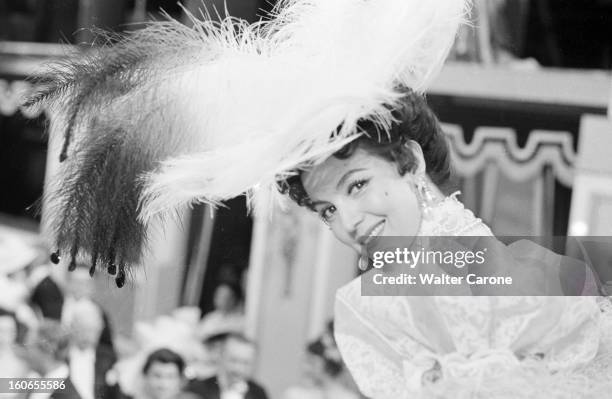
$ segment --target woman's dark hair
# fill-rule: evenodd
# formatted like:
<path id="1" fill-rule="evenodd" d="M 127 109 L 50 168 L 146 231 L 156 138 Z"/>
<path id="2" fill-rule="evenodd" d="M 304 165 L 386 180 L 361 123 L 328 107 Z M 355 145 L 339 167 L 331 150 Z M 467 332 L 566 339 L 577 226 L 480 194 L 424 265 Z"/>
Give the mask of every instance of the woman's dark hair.
<path id="1" fill-rule="evenodd" d="M 227 339 L 230 334 L 230 332 L 219 332 L 221 333 L 214 334 L 207 337 L 203 340 L 203 344 L 207 346 L 211 346 L 216 345 L 220 343 L 222 343 Z"/>
<path id="2" fill-rule="evenodd" d="M 413 171 L 416 166 L 416 159 L 412 151 L 406 144 L 412 139 L 419 144 L 422 149 L 427 173 L 434 184 L 441 185 L 450 177 L 450 158 L 448 144 L 437 118 L 421 95 L 412 91 L 408 91 L 402 100 L 402 107 L 391 112 L 396 121 L 388 133 L 381 131 L 372 121 L 364 121 L 358 124 L 359 129 L 365 133 L 332 155 L 339 159 L 346 159 L 352 156 L 357 149 L 361 148 L 373 154 L 397 164 L 400 175 Z M 313 209 L 311 202 L 302 184 L 301 172 L 278 183 L 281 193 L 286 194 L 299 205 Z"/>
<path id="3" fill-rule="evenodd" d="M 343 368 L 343 363 L 338 359 L 334 359 L 329 356 L 328 353 L 329 348 L 323 343 L 321 339 L 319 339 L 308 344 L 306 348 L 307 352 L 322 359 L 324 362 L 324 369 L 326 373 L 332 377 L 336 377 L 342 372 Z"/>
<path id="4" fill-rule="evenodd" d="M 178 367 L 179 374 L 183 375 L 185 367 L 185 363 L 183 359 L 180 355 L 175 352 L 165 348 L 163 348 L 155 351 L 150 354 L 147 358 L 143 367 L 143 374 L 146 375 L 151 367 L 155 363 L 174 364 Z"/>

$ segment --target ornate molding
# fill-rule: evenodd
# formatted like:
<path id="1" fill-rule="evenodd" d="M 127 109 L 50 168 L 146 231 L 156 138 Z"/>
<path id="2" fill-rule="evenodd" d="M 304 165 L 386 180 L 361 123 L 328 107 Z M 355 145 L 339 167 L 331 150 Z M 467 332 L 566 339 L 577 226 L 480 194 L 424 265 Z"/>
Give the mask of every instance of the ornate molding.
<path id="1" fill-rule="evenodd" d="M 443 129 L 449 138 L 454 168 L 457 174 L 463 177 L 470 177 L 482 171 L 491 164 L 498 166 L 503 174 L 514 181 L 521 182 L 533 179 L 540 175 L 545 166 L 550 166 L 556 178 L 566 186 L 572 186 L 576 154 L 573 148 L 573 139 L 571 133 L 559 131 L 534 130 L 529 135 L 526 145 L 522 148 L 517 145 L 516 132 L 512 128 L 480 127 L 475 130 L 473 139 L 469 144 L 465 142 L 462 127 L 455 125 L 443 124 Z"/>

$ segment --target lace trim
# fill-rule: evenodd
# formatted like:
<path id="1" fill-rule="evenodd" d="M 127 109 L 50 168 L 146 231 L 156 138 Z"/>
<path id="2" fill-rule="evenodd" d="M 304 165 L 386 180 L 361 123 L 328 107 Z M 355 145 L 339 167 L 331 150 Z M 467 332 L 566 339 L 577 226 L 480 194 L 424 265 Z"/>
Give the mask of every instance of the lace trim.
<path id="1" fill-rule="evenodd" d="M 418 235 L 421 236 L 458 236 L 462 235 L 487 236 L 493 235 L 489 227 L 484 224 L 481 219 L 477 218 L 471 210 L 465 208 L 463 204 L 456 197 L 461 194 L 459 190 L 447 197 L 434 206 L 429 213 L 429 218 L 423 218 L 421 224 Z"/>
<path id="2" fill-rule="evenodd" d="M 511 392 L 517 397 L 526 398 L 534 392 L 540 397 L 560 398 L 580 392 L 605 392 L 604 398 L 612 388 L 609 381 L 612 374 L 612 303 L 609 298 L 571 297 L 431 297 L 431 309 L 447 326 L 451 346 L 450 353 L 432 349 L 440 346 L 425 328 L 416 328 L 415 324 L 432 328 L 433 314 L 426 319 L 412 308 L 424 304 L 408 297 L 360 297 L 360 282 L 357 278 L 339 291 L 337 297 L 343 311 L 336 314 L 338 328 L 336 336 L 343 358 L 363 393 L 372 398 L 403 398 L 410 394 L 420 397 L 430 391 L 430 385 L 442 391 L 449 389 L 439 398 L 512 397 L 494 395 Z M 457 192 L 437 205 L 430 219 L 421 224 L 421 235 L 492 235 L 491 230 L 456 199 Z M 549 329 L 544 327 L 545 315 L 556 315 Z M 476 390 L 492 394 L 483 396 L 469 396 Z M 423 339 L 414 339 L 411 329 L 422 335 Z M 457 387 L 468 396 L 460 396 Z M 524 334 L 538 334 L 525 339 Z"/>
<path id="3" fill-rule="evenodd" d="M 396 399 L 405 397 L 404 380 L 404 375 L 400 369 L 394 366 L 394 363 L 385 357 L 371 346 L 353 336 L 339 333 L 335 335 L 344 360 L 349 368 L 354 379 L 362 393 L 368 397 L 378 399 Z"/>

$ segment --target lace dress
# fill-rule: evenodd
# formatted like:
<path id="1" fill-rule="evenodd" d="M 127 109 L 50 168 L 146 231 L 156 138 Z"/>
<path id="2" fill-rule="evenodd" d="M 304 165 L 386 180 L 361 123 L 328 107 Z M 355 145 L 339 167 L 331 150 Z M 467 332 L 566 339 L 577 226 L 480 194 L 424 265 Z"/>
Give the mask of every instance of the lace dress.
<path id="1" fill-rule="evenodd" d="M 547 296 L 390 296 L 361 296 L 361 280 L 357 278 L 338 291 L 335 306 L 336 339 L 343 358 L 363 394 L 371 398 L 450 398 L 454 399 L 471 398 L 493 399 L 504 398 L 606 398 L 612 390 L 612 307 L 606 298 Z M 490 230 L 452 195 L 437 206 L 431 219 L 422 223 L 419 235 L 460 235 L 473 236 L 492 235 Z"/>

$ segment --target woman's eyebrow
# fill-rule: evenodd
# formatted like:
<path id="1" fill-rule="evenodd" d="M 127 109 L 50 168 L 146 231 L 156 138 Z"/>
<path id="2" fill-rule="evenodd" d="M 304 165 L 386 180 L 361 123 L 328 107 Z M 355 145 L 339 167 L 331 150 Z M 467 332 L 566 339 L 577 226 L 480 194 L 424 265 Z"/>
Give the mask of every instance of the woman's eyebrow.
<path id="1" fill-rule="evenodd" d="M 343 175 L 339 180 L 336 186 L 336 189 L 339 189 L 352 174 L 365 170 L 365 168 L 358 168 L 350 170 Z"/>

